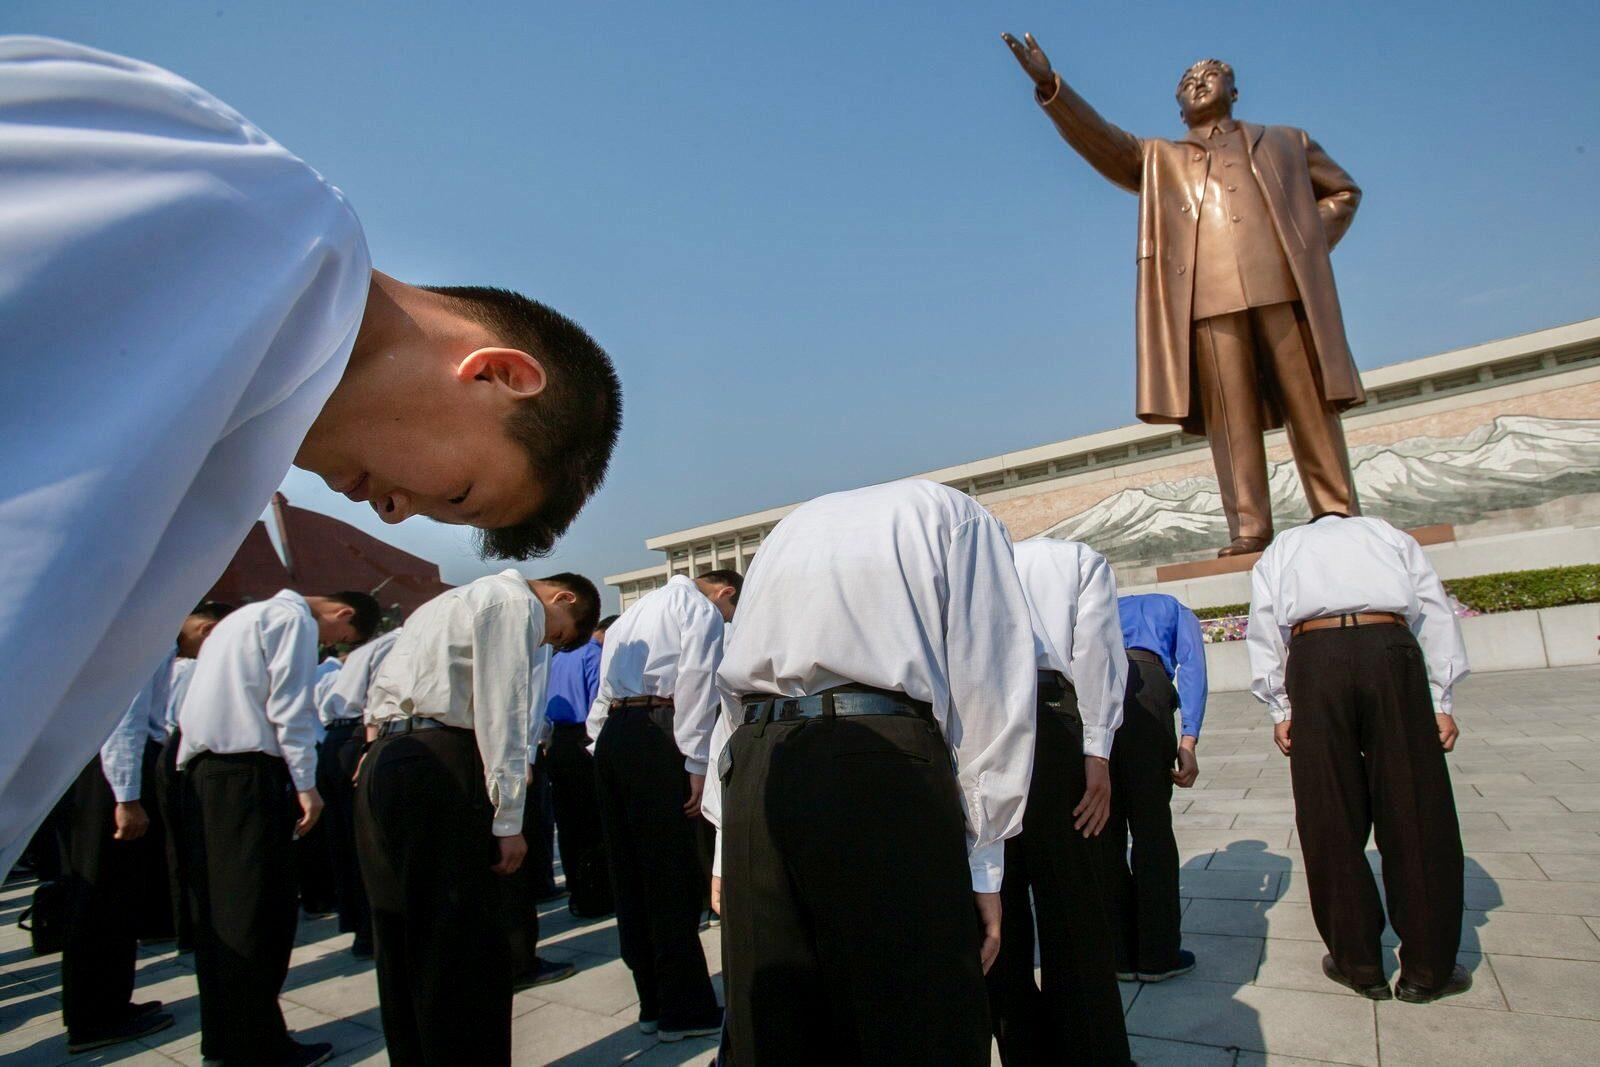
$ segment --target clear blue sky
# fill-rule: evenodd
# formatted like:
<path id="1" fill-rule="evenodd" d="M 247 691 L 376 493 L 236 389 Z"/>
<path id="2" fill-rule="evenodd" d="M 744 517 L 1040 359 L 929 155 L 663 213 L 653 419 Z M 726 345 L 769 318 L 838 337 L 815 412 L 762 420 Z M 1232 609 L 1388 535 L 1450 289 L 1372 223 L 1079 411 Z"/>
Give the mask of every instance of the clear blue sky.
<path id="1" fill-rule="evenodd" d="M 525 570 L 579 569 L 595 578 L 660 560 L 642 546 L 646 536 L 844 488 L 1124 424 L 1132 420 L 1135 197 L 1109 186 L 1056 137 L 998 34 L 1033 30 L 1062 74 L 1109 118 L 1144 136 L 1181 133 L 1172 88 L 1188 63 L 1214 54 L 1237 68 L 1241 118 L 1306 127 L 1364 188 L 1366 198 L 1334 261 L 1356 360 L 1365 368 L 1600 314 L 1600 5 L 1572 3 L 1211 3 L 731 2 L 457 3 L 11 0 L 0 14 L 0 29 L 63 36 L 162 64 L 211 89 L 341 186 L 357 206 L 378 267 L 409 282 L 506 284 L 547 301 L 583 322 L 615 356 L 626 390 L 625 428 L 610 480 L 553 557 Z M 284 484 L 294 502 L 355 521 L 440 564 L 453 582 L 484 572 L 463 532 L 416 521 L 392 529 L 298 472 Z"/>

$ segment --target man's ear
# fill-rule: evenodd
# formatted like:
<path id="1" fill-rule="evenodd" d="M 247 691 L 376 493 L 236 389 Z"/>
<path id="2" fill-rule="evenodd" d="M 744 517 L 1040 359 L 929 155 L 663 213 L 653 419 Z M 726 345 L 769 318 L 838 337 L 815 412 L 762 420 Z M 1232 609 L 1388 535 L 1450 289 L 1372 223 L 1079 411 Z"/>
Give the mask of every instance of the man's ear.
<path id="1" fill-rule="evenodd" d="M 455 370 L 457 380 L 463 382 L 481 380 L 499 382 L 520 400 L 542 393 L 548 384 L 546 370 L 537 358 L 521 350 L 505 348 L 483 348 L 472 352 L 461 361 Z"/>
<path id="2" fill-rule="evenodd" d="M 333 614 L 333 621 L 348 622 L 353 619 L 356 613 L 352 606 L 345 604 L 340 604 Z"/>
<path id="3" fill-rule="evenodd" d="M 199 625 L 197 637 L 199 641 L 204 641 L 214 629 L 218 620 L 208 618 Z"/>
<path id="4" fill-rule="evenodd" d="M 552 600 L 553 603 L 560 603 L 575 604 L 577 597 L 573 591 L 566 589 L 558 589 Z"/>

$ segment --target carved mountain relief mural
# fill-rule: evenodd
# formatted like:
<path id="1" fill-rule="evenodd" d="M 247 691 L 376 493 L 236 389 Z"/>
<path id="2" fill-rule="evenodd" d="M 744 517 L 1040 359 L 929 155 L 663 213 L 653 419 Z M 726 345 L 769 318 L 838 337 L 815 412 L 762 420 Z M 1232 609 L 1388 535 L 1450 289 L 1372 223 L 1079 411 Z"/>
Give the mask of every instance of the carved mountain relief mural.
<path id="1" fill-rule="evenodd" d="M 1502 416 L 1457 438 L 1415 437 L 1389 444 L 1358 446 L 1350 451 L 1363 510 L 1404 528 L 1439 523 L 1466 524 L 1507 509 L 1531 507 L 1577 493 L 1600 492 L 1600 419 L 1557 420 L 1518 415 Z M 1119 491 L 1090 508 L 1055 524 L 1039 535 L 1088 543 L 1114 562 L 1166 560 L 1213 549 L 1228 540 L 1215 477 L 1195 477 Z M 1282 528 L 1310 518 L 1292 461 L 1272 463 L 1270 473 L 1274 515 Z"/>

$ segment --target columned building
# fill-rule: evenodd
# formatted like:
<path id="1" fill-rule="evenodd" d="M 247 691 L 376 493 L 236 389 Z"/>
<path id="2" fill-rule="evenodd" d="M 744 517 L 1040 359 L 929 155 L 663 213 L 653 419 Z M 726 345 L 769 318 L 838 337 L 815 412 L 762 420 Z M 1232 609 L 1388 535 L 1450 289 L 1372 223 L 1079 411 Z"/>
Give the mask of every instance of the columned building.
<path id="1" fill-rule="evenodd" d="M 1532 562 L 1508 558 L 1504 570 L 1584 561 L 1600 531 L 1600 317 L 1384 367 L 1363 374 L 1368 402 L 1346 414 L 1344 422 L 1363 510 L 1406 527 L 1448 523 L 1462 540 L 1546 531 L 1583 536 L 1543 540 L 1549 550 Z M 1211 557 L 1227 538 L 1207 442 L 1172 426 L 1135 424 L 915 475 L 968 492 L 1006 523 L 1014 539 L 1043 536 L 1085 541 L 1111 559 L 1125 588 L 1151 587 L 1158 565 Z M 696 575 L 723 566 L 745 571 L 765 537 L 795 503 L 648 538 L 645 547 L 662 555 L 654 565 L 605 578 L 618 591 L 624 608 L 674 574 Z M 1275 512 L 1281 528 L 1309 518 L 1282 430 L 1267 436 Z"/>

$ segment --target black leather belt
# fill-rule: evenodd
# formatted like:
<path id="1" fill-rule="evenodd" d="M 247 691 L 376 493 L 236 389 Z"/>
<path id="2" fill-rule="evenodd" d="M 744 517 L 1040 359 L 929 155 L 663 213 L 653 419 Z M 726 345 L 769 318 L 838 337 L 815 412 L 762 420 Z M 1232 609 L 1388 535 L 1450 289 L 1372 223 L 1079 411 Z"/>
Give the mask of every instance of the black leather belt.
<path id="1" fill-rule="evenodd" d="M 826 717 L 900 716 L 921 718 L 930 722 L 934 721 L 930 703 L 915 700 L 900 692 L 855 685 L 834 687 L 819 694 L 800 697 L 756 695 L 743 698 L 744 724 L 749 725 L 765 721 L 783 722 Z"/>
<path id="2" fill-rule="evenodd" d="M 1128 659 L 1152 663 L 1165 669 L 1165 663 L 1157 653 L 1141 648 L 1127 648 L 1126 653 Z"/>
<path id="3" fill-rule="evenodd" d="M 336 728 L 340 728 L 352 726 L 359 726 L 364 720 L 359 716 L 335 719 L 325 724 L 325 730 L 331 731 Z"/>
<path id="4" fill-rule="evenodd" d="M 674 707 L 672 697 L 644 696 L 633 696 L 611 703 L 611 709 L 636 709 L 649 710 Z"/>
<path id="5" fill-rule="evenodd" d="M 458 727 L 453 727 L 436 719 L 418 716 L 407 717 L 407 718 L 386 720 L 379 725 L 378 734 L 380 739 L 430 729 L 454 729 L 470 732 Z"/>

